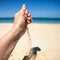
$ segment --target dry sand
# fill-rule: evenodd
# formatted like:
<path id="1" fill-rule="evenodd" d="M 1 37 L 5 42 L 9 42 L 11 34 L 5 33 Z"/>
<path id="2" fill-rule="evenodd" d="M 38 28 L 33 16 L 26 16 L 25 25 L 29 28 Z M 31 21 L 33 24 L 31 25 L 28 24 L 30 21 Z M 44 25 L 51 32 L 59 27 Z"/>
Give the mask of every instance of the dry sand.
<path id="1" fill-rule="evenodd" d="M 29 27 L 29 31 L 30 31 L 31 42 L 32 41 L 32 47 L 40 47 L 41 48 L 41 51 L 40 52 L 38 52 L 37 56 L 38 55 L 37 57 L 36 60 L 45 60 L 46 59 L 46 60 L 60 60 L 60 24 L 35 24 L 35 23 L 33 23 L 28 26 Z M 17 44 L 12 54 L 12 55 L 15 55 L 13 56 L 14 60 L 19 60 L 19 57 L 21 57 L 21 59 L 20 60 L 22 59 L 23 53 L 25 54 L 26 51 L 29 50 L 30 47 L 31 47 L 30 43 L 28 39 L 27 36 L 24 35 L 24 36 L 22 36 L 22 38 L 20 40 Z M 11 28 L 12 27 L 12 24 L 9 24 L 9 23 L 0 23 L 0 37 L 2 37 L 6 32 L 9 31 Z M 10 57 L 9 60 L 12 60 L 10 55 Z M 20 50 L 24 50 L 21 52 Z M 22 53 L 22 55 L 20 53 Z M 14 51 L 16 51 L 14 52 Z M 25 37 L 26 37 L 26 38 Z M 29 47 L 29 48 L 28 48 Z M 26 51 L 25 50 L 26 50 Z M 20 51 L 20 52 L 19 52 Z M 24 51 L 25 51 L 25 52 Z"/>

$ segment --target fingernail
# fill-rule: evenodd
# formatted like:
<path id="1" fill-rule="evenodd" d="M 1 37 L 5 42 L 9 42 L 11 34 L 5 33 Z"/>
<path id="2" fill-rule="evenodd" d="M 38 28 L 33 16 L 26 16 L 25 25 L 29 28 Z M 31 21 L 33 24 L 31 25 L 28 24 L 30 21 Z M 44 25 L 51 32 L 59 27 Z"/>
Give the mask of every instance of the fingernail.
<path id="1" fill-rule="evenodd" d="M 23 7 L 25 7 L 25 4 L 23 4 Z"/>
<path id="2" fill-rule="evenodd" d="M 26 9 L 26 5 L 24 3 L 22 7 L 24 11 Z"/>

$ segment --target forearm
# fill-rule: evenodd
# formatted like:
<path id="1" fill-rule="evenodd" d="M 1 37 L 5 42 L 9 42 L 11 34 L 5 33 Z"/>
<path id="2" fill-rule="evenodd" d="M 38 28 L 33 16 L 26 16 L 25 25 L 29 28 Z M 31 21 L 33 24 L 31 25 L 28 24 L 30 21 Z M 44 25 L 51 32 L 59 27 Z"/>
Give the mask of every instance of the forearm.
<path id="1" fill-rule="evenodd" d="M 3 60 L 8 60 L 8 59 L 12 52 L 15 47 L 16 43 L 17 45 L 18 40 L 14 41 L 13 41 L 8 48 L 4 56 L 3 55 Z"/>
<path id="2" fill-rule="evenodd" d="M 22 31 L 17 28 L 13 27 L 13 28 L 0 39 L 0 60 L 1 60 L 9 47 L 11 43 L 12 42 L 19 37 L 19 36 L 21 32 Z"/>

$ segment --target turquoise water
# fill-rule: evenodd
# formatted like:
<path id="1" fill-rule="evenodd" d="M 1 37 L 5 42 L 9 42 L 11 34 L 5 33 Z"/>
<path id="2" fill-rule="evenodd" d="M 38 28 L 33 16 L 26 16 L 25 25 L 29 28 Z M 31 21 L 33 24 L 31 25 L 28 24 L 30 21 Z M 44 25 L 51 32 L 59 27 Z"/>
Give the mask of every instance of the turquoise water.
<path id="1" fill-rule="evenodd" d="M 33 23 L 60 23 L 60 18 L 33 18 Z M 14 18 L 0 18 L 0 23 L 13 23 L 14 22 Z"/>

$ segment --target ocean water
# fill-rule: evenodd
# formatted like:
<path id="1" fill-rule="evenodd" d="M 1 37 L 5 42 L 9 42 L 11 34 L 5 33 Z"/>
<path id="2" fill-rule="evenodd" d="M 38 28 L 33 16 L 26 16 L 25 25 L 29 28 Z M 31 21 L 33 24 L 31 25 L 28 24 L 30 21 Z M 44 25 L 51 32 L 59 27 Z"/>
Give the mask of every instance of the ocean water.
<path id="1" fill-rule="evenodd" d="M 60 25 L 60 18 L 32 18 L 34 24 L 35 23 L 59 23 Z M 0 23 L 13 23 L 14 22 L 14 18 L 0 18 Z"/>

